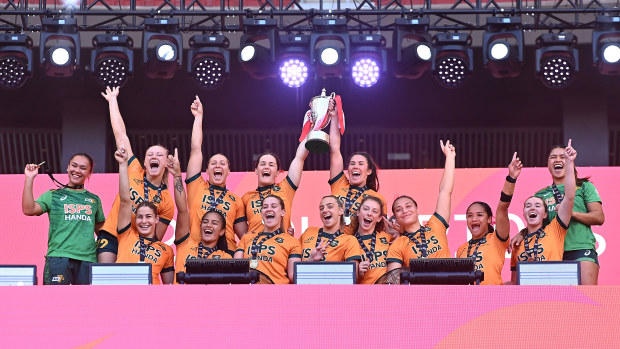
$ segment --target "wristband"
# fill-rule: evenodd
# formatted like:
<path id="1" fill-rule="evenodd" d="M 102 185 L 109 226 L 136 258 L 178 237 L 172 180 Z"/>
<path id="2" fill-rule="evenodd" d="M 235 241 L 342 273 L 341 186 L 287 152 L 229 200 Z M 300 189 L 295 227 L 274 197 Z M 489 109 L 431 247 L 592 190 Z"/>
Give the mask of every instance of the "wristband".
<path id="1" fill-rule="evenodd" d="M 500 198 L 501 203 L 502 202 L 507 202 L 507 203 L 511 202 L 513 195 L 511 195 L 505 194 L 502 190 Z"/>
<path id="2" fill-rule="evenodd" d="M 511 183 L 516 183 L 517 179 L 515 178 L 513 178 L 509 175 L 506 176 L 506 181 L 510 182 Z"/>

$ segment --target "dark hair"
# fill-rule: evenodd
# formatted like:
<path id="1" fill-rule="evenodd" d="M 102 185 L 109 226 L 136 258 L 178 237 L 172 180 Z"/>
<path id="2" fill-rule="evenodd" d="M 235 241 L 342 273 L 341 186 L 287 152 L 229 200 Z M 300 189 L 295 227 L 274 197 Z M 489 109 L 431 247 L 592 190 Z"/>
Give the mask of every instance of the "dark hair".
<path id="1" fill-rule="evenodd" d="M 273 194 L 269 194 L 263 199 L 263 203 L 267 198 L 276 198 L 280 205 L 283 210 L 285 209 L 285 205 L 283 199 L 278 196 L 277 196 Z"/>
<path id="2" fill-rule="evenodd" d="M 214 156 L 219 155 L 223 156 L 226 160 L 229 167 L 230 169 L 230 161 L 227 156 L 222 153 L 214 153 L 216 154 L 212 154 L 207 161 L 207 168 L 210 161 Z"/>
<path id="3" fill-rule="evenodd" d="M 374 196 L 368 196 L 364 197 L 360 203 L 360 209 L 363 204 L 367 201 L 373 201 L 379 204 L 380 212 L 380 216 L 384 215 L 383 214 L 384 209 L 384 205 L 382 201 L 378 198 Z M 376 223 L 375 227 L 375 231 L 379 232 L 385 230 L 384 223 L 382 219 Z M 353 223 L 353 231 L 357 231 L 359 227 L 359 209 L 358 211 L 357 218 Z"/>
<path id="4" fill-rule="evenodd" d="M 215 213 L 217 214 L 222 225 L 222 229 L 225 233 L 220 236 L 219 236 L 217 241 L 216 243 L 216 247 L 220 250 L 226 251 L 228 250 L 228 246 L 226 238 L 226 222 L 224 214 L 220 211 L 220 210 L 211 208 L 206 211 L 202 217 L 201 221 L 205 218 L 207 214 L 211 213 Z"/>
<path id="5" fill-rule="evenodd" d="M 158 215 L 157 210 L 157 206 L 153 203 L 149 201 L 141 201 L 136 207 L 136 213 L 140 208 L 145 207 L 151 209 L 156 216 Z"/>
<path id="6" fill-rule="evenodd" d="M 545 201 L 541 198 L 537 196 L 529 196 L 524 202 L 524 206 L 526 201 L 532 198 L 536 198 L 540 200 L 543 204 L 545 212 L 546 214 L 547 212 L 547 217 L 544 218 L 542 223 L 542 227 L 543 229 L 548 225 L 550 224 L 548 207 Z M 524 238 L 527 234 L 528 232 L 527 225 L 526 227 L 522 229 L 519 233 L 523 235 Z"/>
<path id="7" fill-rule="evenodd" d="M 344 209 L 344 205 L 342 201 L 340 201 L 338 197 L 334 195 L 327 195 L 323 197 L 322 196 L 321 201 L 327 198 L 331 198 L 335 200 L 339 208 L 340 208 Z M 340 218 L 340 225 L 341 227 L 344 226 L 344 216 L 343 214 Z"/>
<path id="8" fill-rule="evenodd" d="M 164 170 L 162 178 L 162 184 L 167 185 L 168 184 L 169 172 L 168 168 L 164 165 Z M 171 154 L 170 153 L 169 149 L 166 147 L 160 144 L 153 144 L 147 148 L 147 152 L 151 147 L 159 147 L 163 148 L 166 152 L 166 158 L 167 160 L 167 155 Z M 144 159 L 146 159 L 146 150 L 145 153 Z"/>
<path id="9" fill-rule="evenodd" d="M 585 182 L 589 182 L 590 176 L 581 178 L 577 176 L 579 175 L 578 174 L 576 166 L 574 166 L 574 173 L 576 181 L 576 186 L 580 186 Z M 566 145 L 558 144 L 556 145 L 555 145 L 549 150 L 548 154 L 549 154 L 555 149 L 564 149 L 567 147 Z"/>
<path id="10" fill-rule="evenodd" d="M 479 201 L 475 201 L 469 205 L 466 211 L 467 212 L 474 205 L 479 205 L 483 207 L 483 209 L 487 215 L 491 218 L 493 217 L 492 209 L 491 208 L 486 202 Z M 492 224 L 488 223 L 488 232 L 493 234 L 494 230 Z"/>
<path id="11" fill-rule="evenodd" d="M 396 197 L 393 202 L 392 207 L 392 212 L 394 212 L 394 206 L 396 202 L 397 201 L 401 199 L 407 199 L 412 201 L 416 207 L 418 207 L 417 202 L 411 197 L 407 195 L 401 195 L 397 197 Z"/>
<path id="12" fill-rule="evenodd" d="M 368 164 L 368 168 L 371 170 L 371 174 L 367 178 L 365 185 L 376 192 L 378 192 L 379 188 L 379 182 L 376 164 L 369 153 L 365 152 L 353 152 L 349 158 L 347 164 L 349 164 L 354 156 L 358 155 L 362 156 L 366 159 Z"/>
<path id="13" fill-rule="evenodd" d="M 79 152 L 81 153 L 76 153 L 71 156 L 69 160 L 70 161 L 74 159 L 75 157 L 80 156 L 85 158 L 88 160 L 90 167 L 90 171 L 89 171 L 91 174 L 94 168 L 94 161 L 91 155 L 88 154 L 83 152 Z"/>
<path id="14" fill-rule="evenodd" d="M 275 154 L 271 152 L 264 152 L 258 155 L 254 165 L 255 170 L 258 166 L 261 158 L 266 155 L 270 155 L 274 157 L 276 161 L 276 165 L 278 172 L 281 168 L 281 165 L 279 157 Z"/>

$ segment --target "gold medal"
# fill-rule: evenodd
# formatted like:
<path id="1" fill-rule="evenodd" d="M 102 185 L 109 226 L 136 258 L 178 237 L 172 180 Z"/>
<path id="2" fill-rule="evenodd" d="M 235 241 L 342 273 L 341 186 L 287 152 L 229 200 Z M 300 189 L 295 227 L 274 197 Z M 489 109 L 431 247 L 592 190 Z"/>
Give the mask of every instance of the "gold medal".
<path id="1" fill-rule="evenodd" d="M 351 217 L 347 215 L 345 215 L 344 218 L 344 222 L 346 226 L 349 226 L 351 223 Z"/>
<path id="2" fill-rule="evenodd" d="M 258 267 L 258 260 L 252 259 L 254 260 L 250 260 L 250 268 L 253 269 L 257 269 Z"/>

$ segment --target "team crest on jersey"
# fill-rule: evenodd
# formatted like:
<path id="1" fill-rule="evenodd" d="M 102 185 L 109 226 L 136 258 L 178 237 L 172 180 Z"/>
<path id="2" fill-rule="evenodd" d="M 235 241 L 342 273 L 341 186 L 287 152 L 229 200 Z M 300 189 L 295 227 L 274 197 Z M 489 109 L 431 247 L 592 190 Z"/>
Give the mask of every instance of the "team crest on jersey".
<path id="1" fill-rule="evenodd" d="M 283 243 L 284 241 L 284 239 L 279 237 L 274 240 L 279 243 Z"/>
<path id="2" fill-rule="evenodd" d="M 162 199 L 159 195 L 155 195 L 153 199 L 153 202 L 156 203 L 161 203 Z"/>
<path id="3" fill-rule="evenodd" d="M 339 242 L 340 241 L 334 240 L 332 240 L 330 244 L 330 247 L 334 247 L 338 246 Z"/>
<path id="4" fill-rule="evenodd" d="M 384 244 L 388 244 L 388 242 L 386 238 L 382 237 L 380 238 L 380 242 Z"/>
<path id="5" fill-rule="evenodd" d="M 213 255 L 212 258 L 213 259 L 221 259 L 221 256 L 217 255 Z"/>
<path id="6" fill-rule="evenodd" d="M 281 189 L 279 186 L 275 185 L 272 190 L 276 192 L 279 192 Z"/>
<path id="7" fill-rule="evenodd" d="M 95 201 L 91 198 L 85 198 L 85 201 L 88 202 L 93 203 L 94 205 Z"/>

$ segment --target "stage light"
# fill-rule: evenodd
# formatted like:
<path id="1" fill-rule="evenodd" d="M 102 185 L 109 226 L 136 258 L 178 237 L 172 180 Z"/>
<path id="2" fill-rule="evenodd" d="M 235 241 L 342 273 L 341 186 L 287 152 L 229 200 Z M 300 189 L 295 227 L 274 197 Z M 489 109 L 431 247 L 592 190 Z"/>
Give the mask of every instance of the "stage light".
<path id="1" fill-rule="evenodd" d="M 276 76 L 276 52 L 278 49 L 278 40 L 276 38 L 277 23 L 276 19 L 270 18 L 246 18 L 243 20 L 244 32 L 240 39 L 239 60 L 243 69 L 256 79 L 264 79 Z"/>
<path id="2" fill-rule="evenodd" d="M 346 19 L 342 18 L 314 18 L 312 22 L 313 26 L 313 31 L 310 36 L 310 58 L 317 76 L 323 78 L 339 78 L 345 75 L 350 56 L 350 44 L 349 35 L 347 31 Z"/>
<path id="3" fill-rule="evenodd" d="M 579 69 L 578 52 L 576 48 L 577 42 L 577 37 L 570 33 L 561 33 L 557 34 L 551 33 L 540 35 L 536 40 L 536 73 L 539 77 L 544 85 L 550 88 L 555 89 L 564 88 L 573 80 Z"/>
<path id="4" fill-rule="evenodd" d="M 593 61 L 594 65 L 598 68 L 600 74 L 605 75 L 620 75 L 620 16 L 608 16 L 604 15 L 596 17 L 596 24 L 592 39 Z"/>
<path id="5" fill-rule="evenodd" d="M 370 87 L 376 84 L 379 80 L 381 76 L 387 69 L 387 53 L 385 49 L 385 37 L 379 34 L 358 34 L 350 36 L 351 42 L 351 76 L 355 84 L 361 87 Z"/>
<path id="6" fill-rule="evenodd" d="M 104 87 L 122 87 L 133 74 L 133 41 L 128 35 L 122 34 L 97 34 L 93 39 L 93 48 L 91 55 L 90 67 L 93 75 L 100 85 Z"/>
<path id="7" fill-rule="evenodd" d="M 177 18 L 158 19 L 146 18 L 145 20 L 142 44 L 143 56 L 143 61 L 146 66 L 146 73 L 147 77 L 152 78 L 169 79 L 173 77 L 177 70 L 181 68 L 183 60 L 183 51 L 182 46 L 183 40 L 182 36 L 179 32 L 179 22 Z"/>
<path id="8" fill-rule="evenodd" d="M 280 36 L 279 72 L 279 76 L 282 82 L 289 87 L 296 88 L 305 84 L 310 75 L 309 52 L 309 48 L 310 36 L 301 34 L 294 35 L 290 34 Z"/>
<path id="9" fill-rule="evenodd" d="M 395 55 L 394 76 L 398 78 L 416 79 L 422 76 L 431 66 L 432 52 L 431 41 L 431 37 L 428 33 L 429 25 L 429 18 L 424 17 L 420 18 L 397 18 L 395 21 L 395 30 L 393 34 L 393 42 L 392 46 L 395 50 Z"/>
<path id="10" fill-rule="evenodd" d="M 223 84 L 224 80 L 228 77 L 230 69 L 229 65 L 230 63 L 229 40 L 223 35 L 195 35 L 191 37 L 189 42 L 191 49 L 188 53 L 187 71 L 199 87 L 208 90 L 212 90 L 217 88 Z"/>
<path id="11" fill-rule="evenodd" d="M 46 75 L 54 77 L 67 77 L 72 76 L 79 66 L 80 62 L 80 37 L 77 28 L 77 20 L 73 18 L 59 19 L 61 18 L 42 18 L 42 30 L 40 38 L 40 52 L 39 59 Z"/>
<path id="12" fill-rule="evenodd" d="M 462 86 L 473 71 L 473 51 L 471 47 L 471 36 L 463 33 L 442 33 L 434 35 L 433 40 L 434 52 L 433 50 L 434 59 L 431 65 L 431 69 L 438 83 L 445 88 L 457 88 Z"/>
<path id="13" fill-rule="evenodd" d="M 493 77 L 498 78 L 516 77 L 520 74 L 523 63 L 524 41 L 520 17 L 487 17 L 487 21 L 486 30 L 483 36 L 483 55 L 484 65 L 490 72 Z"/>
<path id="14" fill-rule="evenodd" d="M 27 80 L 32 74 L 32 49 L 33 43 L 31 38 L 25 34 L 13 34 L 7 33 L 0 36 L 0 87 L 7 89 L 16 89 L 24 85 Z"/>

